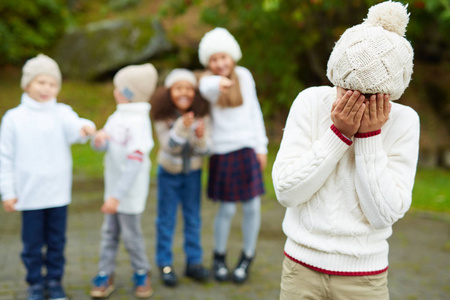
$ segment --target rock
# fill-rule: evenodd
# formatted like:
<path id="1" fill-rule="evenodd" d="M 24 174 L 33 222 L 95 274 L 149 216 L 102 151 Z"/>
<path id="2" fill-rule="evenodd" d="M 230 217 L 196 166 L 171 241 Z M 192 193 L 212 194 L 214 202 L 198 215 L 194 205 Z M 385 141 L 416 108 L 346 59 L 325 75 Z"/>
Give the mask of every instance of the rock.
<path id="1" fill-rule="evenodd" d="M 160 24 L 147 18 L 148 19 L 126 20 L 111 20 L 92 23 L 83 28 L 79 28 L 66 33 L 58 44 L 55 49 L 54 57 L 60 66 L 62 73 L 66 77 L 88 80 L 96 79 L 108 73 L 116 71 L 122 67 L 131 64 L 137 64 L 146 62 L 151 58 L 157 55 L 165 52 L 171 49 L 171 45 L 167 40 Z"/>

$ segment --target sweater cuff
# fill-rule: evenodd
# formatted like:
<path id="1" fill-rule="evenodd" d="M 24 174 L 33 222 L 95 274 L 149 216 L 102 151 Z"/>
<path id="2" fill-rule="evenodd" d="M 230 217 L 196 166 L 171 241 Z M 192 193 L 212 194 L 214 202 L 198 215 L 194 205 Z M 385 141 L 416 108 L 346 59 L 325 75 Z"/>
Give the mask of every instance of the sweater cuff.
<path id="1" fill-rule="evenodd" d="M 344 135 L 336 128 L 334 124 L 332 124 L 330 128 L 341 140 L 349 146 L 352 145 L 353 141 Z"/>
<path id="2" fill-rule="evenodd" d="M 354 136 L 354 137 L 359 138 L 363 138 L 372 137 L 380 134 L 381 133 L 381 129 L 375 131 L 364 133 L 356 133 Z"/>

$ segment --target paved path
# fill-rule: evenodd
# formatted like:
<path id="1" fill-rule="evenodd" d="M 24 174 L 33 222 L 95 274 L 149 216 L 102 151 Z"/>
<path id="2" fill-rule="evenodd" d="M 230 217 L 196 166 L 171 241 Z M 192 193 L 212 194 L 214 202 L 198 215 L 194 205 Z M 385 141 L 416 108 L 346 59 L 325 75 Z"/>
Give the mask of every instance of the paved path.
<path id="1" fill-rule="evenodd" d="M 411 212 L 394 226 L 394 234 L 391 239 L 389 282 L 391 299 L 450 299 L 450 215 Z M 180 285 L 176 288 L 166 288 L 160 283 L 158 273 L 153 271 L 152 283 L 155 291 L 153 299 L 213 299 L 217 300 L 234 299 L 278 299 L 278 294 L 285 237 L 281 230 L 281 223 L 285 210 L 274 200 L 264 199 L 262 206 L 262 225 L 257 255 L 249 282 L 240 286 L 230 283 L 219 284 L 213 281 L 203 285 L 191 281 L 181 276 L 184 270 L 184 256 L 182 248 L 181 223 L 177 228 L 174 249 L 176 255 L 175 269 L 180 277 Z M 98 179 L 87 182 L 75 182 L 73 201 L 69 209 L 68 241 L 66 249 L 67 266 L 64 282 L 68 294 L 72 300 L 89 299 L 90 280 L 95 275 L 99 243 L 99 232 L 103 217 L 99 211 L 102 194 L 102 183 Z M 25 272 L 19 257 L 21 249 L 20 236 L 20 214 L 7 214 L 0 210 L 0 300 L 26 299 L 26 285 L 24 281 Z M 132 271 L 129 265 L 127 255 L 122 244 L 118 255 L 117 289 L 109 299 L 133 299 L 131 277 Z M 202 210 L 203 220 L 203 238 L 205 265 L 209 267 L 211 263 L 212 239 L 212 222 L 217 207 L 211 201 L 204 201 Z M 155 213 L 154 186 L 151 187 L 152 193 L 143 220 L 143 226 L 149 259 L 154 262 L 154 227 Z M 239 255 L 241 244 L 240 223 L 241 213 L 239 210 L 234 220 L 229 244 L 228 265 L 234 266 Z"/>

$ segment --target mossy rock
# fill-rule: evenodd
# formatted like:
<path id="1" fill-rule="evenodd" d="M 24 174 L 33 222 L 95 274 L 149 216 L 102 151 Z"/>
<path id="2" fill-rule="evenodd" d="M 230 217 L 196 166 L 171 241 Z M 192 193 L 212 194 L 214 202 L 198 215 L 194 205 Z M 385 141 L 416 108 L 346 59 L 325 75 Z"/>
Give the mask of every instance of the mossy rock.
<path id="1" fill-rule="evenodd" d="M 109 20 L 100 22 L 92 23 L 82 28 L 78 28 L 67 32 L 55 48 L 54 58 L 59 64 L 62 72 L 65 77 L 76 78 L 86 80 L 92 80 L 100 78 L 106 74 L 116 71 L 126 65 L 143 63 L 154 57 L 171 49 L 171 45 L 167 40 L 161 25 L 156 21 L 148 19 L 127 20 L 123 19 L 121 20 Z"/>

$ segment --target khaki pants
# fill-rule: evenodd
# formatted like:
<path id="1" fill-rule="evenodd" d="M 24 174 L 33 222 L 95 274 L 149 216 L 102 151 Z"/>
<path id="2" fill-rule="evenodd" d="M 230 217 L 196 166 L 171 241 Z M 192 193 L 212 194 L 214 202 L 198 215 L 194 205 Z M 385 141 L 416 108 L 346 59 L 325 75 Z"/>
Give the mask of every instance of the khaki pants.
<path id="1" fill-rule="evenodd" d="M 363 276 L 346 276 L 328 275 L 312 270 L 285 257 L 283 264 L 280 298 L 281 300 L 316 299 L 372 300 L 389 300 L 389 295 L 387 285 L 387 271 L 377 275 Z"/>

